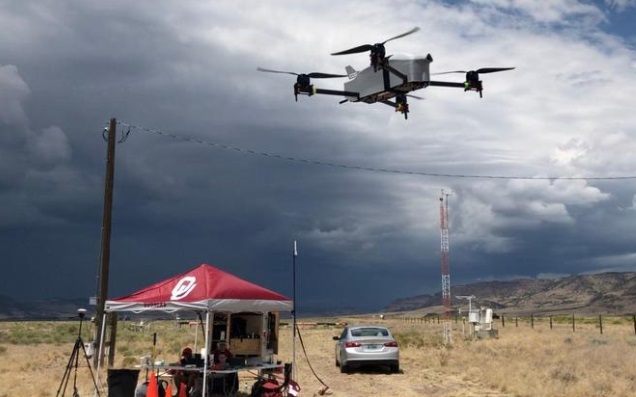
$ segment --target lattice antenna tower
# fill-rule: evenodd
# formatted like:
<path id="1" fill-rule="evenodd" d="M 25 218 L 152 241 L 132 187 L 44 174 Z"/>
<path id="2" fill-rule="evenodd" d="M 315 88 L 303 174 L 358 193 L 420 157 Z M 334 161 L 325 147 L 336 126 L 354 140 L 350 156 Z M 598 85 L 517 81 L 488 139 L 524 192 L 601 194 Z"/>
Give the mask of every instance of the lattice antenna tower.
<path id="1" fill-rule="evenodd" d="M 442 287 L 442 301 L 444 313 L 443 322 L 443 340 L 445 344 L 452 344 L 451 313 L 451 301 L 450 278 L 449 245 L 448 198 L 449 194 L 445 194 L 442 188 L 440 200 L 440 221 L 441 243 L 441 265 Z"/>

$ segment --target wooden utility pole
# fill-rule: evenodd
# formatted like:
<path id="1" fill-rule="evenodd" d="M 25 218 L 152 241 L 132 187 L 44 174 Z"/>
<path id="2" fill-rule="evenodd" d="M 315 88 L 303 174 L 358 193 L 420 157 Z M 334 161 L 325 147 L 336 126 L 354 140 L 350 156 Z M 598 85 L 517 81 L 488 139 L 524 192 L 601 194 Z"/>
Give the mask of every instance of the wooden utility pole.
<path id="1" fill-rule="evenodd" d="M 96 333 L 95 344 L 96 352 L 93 365 L 97 366 L 103 363 L 103 355 L 98 353 L 103 350 L 100 346 L 102 339 L 102 328 L 104 317 L 105 302 L 108 296 L 109 268 L 112 212 L 115 160 L 116 134 L 116 118 L 111 118 L 109 126 L 107 142 L 107 158 L 105 184 L 101 248 L 98 289 L 95 323 L 96 327 Z M 111 350 L 114 350 L 114 346 L 110 346 Z M 108 362 L 111 367 L 113 362 Z"/>

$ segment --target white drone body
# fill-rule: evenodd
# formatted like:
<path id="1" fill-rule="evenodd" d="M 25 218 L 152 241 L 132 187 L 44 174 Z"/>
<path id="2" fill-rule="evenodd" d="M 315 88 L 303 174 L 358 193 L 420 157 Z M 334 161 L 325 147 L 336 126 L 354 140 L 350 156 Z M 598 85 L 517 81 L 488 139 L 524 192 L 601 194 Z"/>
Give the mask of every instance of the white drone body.
<path id="1" fill-rule="evenodd" d="M 344 83 L 344 91 L 358 93 L 358 95 L 345 97 L 351 102 L 359 102 L 373 103 L 391 99 L 400 93 L 406 94 L 412 91 L 426 87 L 430 79 L 430 64 L 432 61 L 430 54 L 426 56 L 416 56 L 405 54 L 395 54 L 387 58 L 387 62 L 392 68 L 406 77 L 405 79 L 400 78 L 397 73 L 388 73 L 388 82 L 389 90 L 386 89 L 385 80 L 383 71 L 376 71 L 370 66 L 360 71 L 356 71 L 350 65 L 345 68 L 350 81 Z"/>

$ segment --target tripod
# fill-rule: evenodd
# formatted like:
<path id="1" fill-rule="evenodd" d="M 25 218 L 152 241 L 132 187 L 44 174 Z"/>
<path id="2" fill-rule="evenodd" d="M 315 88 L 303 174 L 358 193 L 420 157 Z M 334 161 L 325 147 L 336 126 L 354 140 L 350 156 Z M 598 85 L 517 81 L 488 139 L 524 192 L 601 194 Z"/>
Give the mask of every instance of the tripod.
<path id="1" fill-rule="evenodd" d="M 86 309 L 78 309 L 78 314 L 80 321 L 78 336 L 76 340 L 64 374 L 57 392 L 56 396 L 64 396 L 70 378 L 71 372 L 74 372 L 73 389 L 73 397 L 80 397 L 77 388 L 77 373 L 79 361 L 79 356 L 80 350 L 82 351 L 85 359 L 95 388 L 96 395 L 100 396 L 99 389 L 90 364 L 89 358 L 88 358 L 84 343 L 81 337 L 82 325 Z"/>

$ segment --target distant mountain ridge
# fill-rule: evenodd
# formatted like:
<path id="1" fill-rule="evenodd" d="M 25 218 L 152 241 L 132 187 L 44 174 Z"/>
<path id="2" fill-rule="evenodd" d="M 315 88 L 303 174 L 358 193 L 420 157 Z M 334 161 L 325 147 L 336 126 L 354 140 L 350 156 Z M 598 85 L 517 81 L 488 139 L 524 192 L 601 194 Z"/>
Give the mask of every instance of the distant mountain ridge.
<path id="1" fill-rule="evenodd" d="M 454 310 L 461 308 L 462 312 L 468 308 L 468 301 L 456 296 L 474 296 L 471 302 L 474 308 L 482 306 L 494 309 L 496 313 L 522 314 L 569 314 L 590 315 L 631 314 L 636 313 L 636 272 L 611 272 L 598 274 L 573 276 L 556 279 L 535 279 L 525 278 L 516 280 L 479 282 L 462 285 L 451 285 L 452 305 Z M 86 308 L 88 317 L 93 315 L 94 307 L 90 306 L 87 298 L 57 298 L 21 301 L 0 294 L 0 320 L 26 321 L 31 320 L 63 320 L 75 317 L 79 308 Z M 383 308 L 383 312 L 404 312 L 441 313 L 441 291 L 433 295 L 422 295 L 398 299 Z M 354 314 L 361 314 L 362 311 L 353 307 L 313 308 L 305 307 L 301 313 L 301 317 L 316 316 L 328 316 Z"/>
<path id="2" fill-rule="evenodd" d="M 88 317 L 93 315 L 91 313 L 94 308 L 88 305 L 88 298 L 59 298 L 43 299 L 28 301 L 19 301 L 6 296 L 0 295 L 0 320 L 61 320 L 76 317 L 78 308 L 86 308 Z"/>
<path id="3" fill-rule="evenodd" d="M 556 279 L 521 279 L 505 281 L 496 281 L 480 282 L 463 285 L 451 286 L 452 305 L 454 309 L 461 307 L 464 311 L 468 305 L 467 299 L 460 299 L 456 296 L 475 296 L 472 300 L 473 308 L 483 306 L 492 308 L 497 312 L 515 314 L 568 314 L 573 313 L 586 315 L 601 314 L 629 314 L 636 313 L 636 272 L 609 272 L 597 274 L 572 276 Z M 417 311 L 440 312 L 442 302 L 441 291 L 434 295 L 423 295 L 395 300 L 383 309 L 387 312 L 398 312 Z"/>

